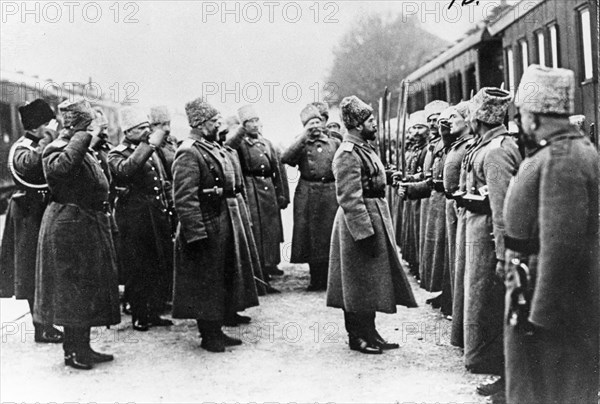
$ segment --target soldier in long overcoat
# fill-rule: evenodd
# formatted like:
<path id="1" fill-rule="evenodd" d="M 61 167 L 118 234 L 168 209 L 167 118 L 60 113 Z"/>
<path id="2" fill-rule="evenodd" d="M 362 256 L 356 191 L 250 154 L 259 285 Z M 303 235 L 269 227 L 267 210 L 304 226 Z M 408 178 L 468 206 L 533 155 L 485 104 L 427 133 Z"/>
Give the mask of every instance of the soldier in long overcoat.
<path id="1" fill-rule="evenodd" d="M 78 369 L 91 369 L 94 363 L 110 361 L 113 356 L 95 352 L 90 346 L 90 327 L 108 326 L 120 323 L 116 254 L 112 238 L 109 201 L 109 183 L 98 161 L 92 155 L 89 149 L 93 137 L 99 135 L 102 127 L 93 121 L 95 114 L 87 101 L 82 99 L 73 101 L 68 100 L 59 105 L 65 129 L 56 140 L 47 146 L 43 154 L 43 168 L 52 196 L 52 201 L 44 213 L 39 236 L 36 269 L 36 289 L 34 313 L 34 322 L 63 325 L 65 337 L 63 345 L 65 356 L 65 364 Z"/>
<path id="2" fill-rule="evenodd" d="M 242 107 L 237 111 L 242 125 L 226 144 L 237 151 L 242 167 L 248 201 L 252 220 L 255 239 L 260 255 L 264 274 L 278 273 L 277 266 L 281 260 L 280 244 L 283 240 L 283 230 L 280 210 L 286 208 L 289 203 L 289 198 L 286 198 L 280 162 L 277 151 L 269 140 L 263 137 L 260 131 L 261 124 L 259 116 L 252 105 Z"/>
<path id="3" fill-rule="evenodd" d="M 466 195 L 461 198 L 467 210 L 466 219 L 466 254 L 464 292 L 464 339 L 465 367 L 473 373 L 483 373 L 502 375 L 504 370 L 504 362 L 502 336 L 503 330 L 504 284 L 496 274 L 496 268 L 503 267 L 504 257 L 504 223 L 502 211 L 504 200 L 510 179 L 516 172 L 521 161 L 521 156 L 515 141 L 508 133 L 503 124 L 511 97 L 507 91 L 496 88 L 482 88 L 470 102 L 470 125 L 477 138 L 475 147 L 469 155 L 466 164 Z"/>
<path id="4" fill-rule="evenodd" d="M 165 274 L 172 272 L 172 259 L 173 253 L 167 191 L 165 186 L 166 171 L 157 152 L 167 133 L 158 127 L 151 133 L 147 115 L 141 110 L 131 107 L 126 107 L 121 110 L 121 127 L 125 135 L 121 143 L 109 153 L 109 164 L 115 185 L 124 189 L 116 201 L 115 216 L 119 228 L 121 264 L 127 273 L 126 294 L 131 305 L 133 330 L 147 331 L 151 325 L 158 326 L 172 326 L 172 321 L 159 317 L 164 303 L 164 282 Z"/>
<path id="5" fill-rule="evenodd" d="M 296 138 L 294 142 L 284 153 L 282 157 L 282 162 L 291 166 L 298 166 L 300 173 L 300 178 L 295 192 L 294 203 L 294 221 L 292 245 L 291 263 L 308 263 L 311 279 L 308 291 L 326 290 L 331 233 L 337 208 L 334 178 L 332 167 L 333 158 L 340 144 L 340 140 L 330 137 L 323 127 L 323 122 L 318 109 L 312 105 L 308 105 L 301 113 L 301 120 L 306 130 Z"/>
<path id="6" fill-rule="evenodd" d="M 468 148 L 472 143 L 473 136 L 466 120 L 469 113 L 467 101 L 463 101 L 454 107 L 449 119 L 451 133 L 456 137 L 447 154 L 444 164 L 443 180 L 446 199 L 446 223 L 448 247 L 448 260 L 452 284 L 452 319 L 451 344 L 460 347 L 464 347 L 463 334 L 464 284 L 465 242 L 465 209 L 456 205 L 456 194 L 461 188 L 461 172 L 462 162 Z M 464 192 L 464 180 L 462 180 L 462 189 Z"/>
<path id="7" fill-rule="evenodd" d="M 43 174 L 42 153 L 44 149 L 57 135 L 55 131 L 47 127 L 48 123 L 56 117 L 48 104 L 40 98 L 28 104 L 18 108 L 25 134 L 12 145 L 9 155 L 9 170 L 14 180 L 18 190 L 10 199 L 7 212 L 0 256 L 0 297 L 9 298 L 14 296 L 18 299 L 27 299 L 33 317 L 35 288 L 35 267 L 38 238 L 42 217 L 50 198 L 47 184 Z M 63 340 L 63 333 L 51 325 L 34 323 L 34 340 L 38 342 L 59 343 Z"/>
<path id="8" fill-rule="evenodd" d="M 331 241 L 327 295 L 327 306 L 344 309 L 346 329 L 349 335 L 350 348 L 367 354 L 381 353 L 383 349 L 398 348 L 398 344 L 387 343 L 375 329 L 375 312 L 395 313 L 397 305 L 417 307 L 412 291 L 400 262 L 395 244 L 390 211 L 385 197 L 386 179 L 385 168 L 368 140 L 373 140 L 377 131 L 377 125 L 370 106 L 353 96 L 344 99 L 340 104 L 344 123 L 349 131 L 334 158 L 333 169 L 336 181 L 336 193 L 339 206 L 335 219 Z"/>
<path id="9" fill-rule="evenodd" d="M 406 214 L 407 218 L 403 221 L 406 225 L 402 250 L 405 259 L 409 265 L 411 274 L 420 279 L 420 267 L 419 241 L 420 227 L 421 199 L 413 196 L 415 195 L 403 195 L 402 197 L 407 199 L 405 206 Z M 424 111 L 415 111 L 411 116 L 410 122 L 414 134 L 413 139 L 413 144 L 410 156 L 407 160 L 407 177 L 406 179 L 408 183 L 417 182 L 423 180 L 423 166 L 427 150 L 427 140 L 429 133 Z M 406 188 L 400 187 L 399 191 Z"/>
<path id="10" fill-rule="evenodd" d="M 596 403 L 598 388 L 600 261 L 598 249 L 599 237 L 599 156 L 592 143 L 568 121 L 574 109 L 575 75 L 571 70 L 553 69 L 531 65 L 523 75 L 515 104 L 519 109 L 524 138 L 529 154 L 510 184 L 504 207 L 506 234 L 506 311 L 504 319 L 506 366 L 506 388 L 507 402 L 514 404 Z M 532 83 L 536 84 L 536 97 L 527 97 Z M 525 299 L 526 304 L 520 304 L 520 296 Z"/>
<path id="11" fill-rule="evenodd" d="M 189 123 L 192 128 L 188 138 L 178 148 L 173 166 L 175 207 L 180 221 L 176 242 L 173 318 L 196 318 L 202 339 L 201 347 L 212 352 L 224 352 L 226 346 L 240 345 L 242 341 L 223 334 L 222 327 L 227 318 L 235 317 L 236 312 L 258 305 L 258 297 L 254 278 L 253 259 L 241 216 L 242 214 L 237 195 L 242 190 L 236 189 L 235 168 L 224 149 L 217 143 L 217 135 L 220 125 L 219 112 L 200 98 L 185 104 Z"/>

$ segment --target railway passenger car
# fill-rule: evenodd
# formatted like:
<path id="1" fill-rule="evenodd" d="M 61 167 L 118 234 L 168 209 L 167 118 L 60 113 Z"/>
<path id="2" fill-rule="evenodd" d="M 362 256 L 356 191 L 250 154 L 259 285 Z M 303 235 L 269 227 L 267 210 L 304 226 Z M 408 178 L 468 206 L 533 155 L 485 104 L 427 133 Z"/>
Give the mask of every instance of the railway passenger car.
<path id="1" fill-rule="evenodd" d="M 4 212 L 6 202 L 14 190 L 14 183 L 7 165 L 9 151 L 11 146 L 24 132 L 18 112 L 19 106 L 38 98 L 42 98 L 49 103 L 53 110 L 57 111 L 58 104 L 69 97 L 88 95 L 85 91 L 84 85 L 76 86 L 64 86 L 49 80 L 42 80 L 37 77 L 28 76 L 18 72 L 11 72 L 2 70 L 0 74 L 0 214 Z M 90 100 L 92 105 L 102 107 L 109 121 L 109 140 L 114 144 L 118 144 L 122 136 L 118 119 L 118 111 L 119 105 L 107 99 L 98 97 L 90 93 L 86 98 Z"/>
<path id="2" fill-rule="evenodd" d="M 481 25 L 460 41 L 425 64 L 407 77 L 409 83 L 408 113 L 421 109 L 429 102 L 435 99 L 445 100 L 453 104 L 470 98 L 471 94 L 486 86 L 502 86 L 510 91 L 515 91 L 525 68 L 533 62 L 547 66 L 568 68 L 575 72 L 577 85 L 575 111 L 586 116 L 586 129 L 598 147 L 597 125 L 599 116 L 598 75 L 599 40 L 598 23 L 599 0 L 523 0 L 507 8 L 496 18 Z M 515 110 L 510 109 L 509 120 L 514 116 Z"/>

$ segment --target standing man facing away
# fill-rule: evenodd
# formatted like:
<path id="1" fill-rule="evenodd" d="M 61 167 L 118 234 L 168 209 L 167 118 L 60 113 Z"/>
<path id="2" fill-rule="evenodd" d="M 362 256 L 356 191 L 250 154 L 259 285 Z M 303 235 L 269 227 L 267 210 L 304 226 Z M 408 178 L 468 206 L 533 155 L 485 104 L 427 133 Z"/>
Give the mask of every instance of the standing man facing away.
<path id="1" fill-rule="evenodd" d="M 599 183 L 598 154 L 590 140 L 568 121 L 574 110 L 575 84 L 574 72 L 566 69 L 553 69 L 531 65 L 523 75 L 515 104 L 519 109 L 525 145 L 529 153 L 510 185 L 504 206 L 506 230 L 506 312 L 504 320 L 506 367 L 506 387 L 507 401 L 512 404 L 581 403 L 596 404 L 598 391 L 599 319 L 599 226 L 598 197 Z M 537 91 L 534 98 L 528 97 L 533 82 Z"/>
<path id="2" fill-rule="evenodd" d="M 385 195 L 386 181 L 386 171 L 374 149 L 367 141 L 376 139 L 377 127 L 372 108 L 355 96 L 343 98 L 340 106 L 344 123 L 349 131 L 333 160 L 333 169 L 339 206 L 335 219 L 331 242 L 327 296 L 327 306 L 343 309 L 350 348 L 366 354 L 381 354 L 382 350 L 398 348 L 398 344 L 388 343 L 378 333 L 375 326 L 375 312 L 396 313 L 396 305 L 417 307 L 412 291 L 400 262 L 395 245 L 391 216 Z"/>
<path id="3" fill-rule="evenodd" d="M 340 141 L 330 136 L 324 128 L 325 118 L 315 106 L 309 104 L 301 111 L 301 119 L 305 129 L 289 148 L 283 153 L 282 162 L 291 166 L 299 166 L 300 179 L 295 192 L 294 205 L 294 220 L 291 263 L 308 263 L 310 272 L 310 284 L 306 290 L 315 291 L 325 290 L 327 286 L 327 279 L 331 232 L 337 209 L 334 178 L 332 170 L 332 163 L 335 153 L 339 147 Z"/>

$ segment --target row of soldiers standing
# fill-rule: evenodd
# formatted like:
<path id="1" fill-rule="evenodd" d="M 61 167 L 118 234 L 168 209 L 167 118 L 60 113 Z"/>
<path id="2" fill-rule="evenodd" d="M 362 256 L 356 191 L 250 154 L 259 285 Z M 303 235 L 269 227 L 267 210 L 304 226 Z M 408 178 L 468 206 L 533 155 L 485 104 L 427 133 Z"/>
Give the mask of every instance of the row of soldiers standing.
<path id="1" fill-rule="evenodd" d="M 287 185 L 277 150 L 260 134 L 261 122 L 254 108 L 247 106 L 238 110 L 242 124 L 226 145 L 221 114 L 200 98 L 187 104 L 186 109 L 191 130 L 187 139 L 178 145 L 170 135 L 170 119 L 165 107 L 152 108 L 150 118 L 140 109 L 124 108 L 121 112 L 121 124 L 124 135 L 121 144 L 111 149 L 107 142 L 107 122 L 100 108 L 93 108 L 84 100 L 66 101 L 59 105 L 62 130 L 53 127 L 54 113 L 45 101 L 37 100 L 18 109 L 26 132 L 11 148 L 9 167 L 19 190 L 10 201 L 2 247 L 2 267 L 1 296 L 28 299 L 34 321 L 36 342 L 63 342 L 66 364 L 79 369 L 90 369 L 94 364 L 112 360 L 114 356 L 95 352 L 90 345 L 90 328 L 120 323 L 118 284 L 125 284 L 124 298 L 130 303 L 134 331 L 147 331 L 149 327 L 173 325 L 172 321 L 159 316 L 173 295 L 173 318 L 196 318 L 202 338 L 202 347 L 210 351 L 223 352 L 226 346 L 239 345 L 242 341 L 226 336 L 220 328 L 224 325 L 234 326 L 252 320 L 236 313 L 258 304 L 258 294 L 278 292 L 269 285 L 269 272 L 274 272 L 279 261 L 283 231 L 279 211 L 289 204 Z M 52 325 L 64 326 L 64 334 Z"/>
<path id="2" fill-rule="evenodd" d="M 506 90 L 485 87 L 470 100 L 453 106 L 439 100 L 411 115 L 406 157 L 408 172 L 398 183 L 401 198 L 396 211 L 396 240 L 413 274 L 426 291 L 443 293 L 427 301 L 452 320 L 451 344 L 464 349 L 465 367 L 471 372 L 501 376 L 495 382 L 478 386 L 477 393 L 492 397 L 492 402 L 529 403 L 596 403 L 598 387 L 598 325 L 599 311 L 598 203 L 599 159 L 592 143 L 568 119 L 574 111 L 574 73 L 564 69 L 549 69 L 533 65 L 526 70 L 516 95 L 518 134 L 510 135 L 504 124 L 512 97 Z M 538 89 L 533 97 L 528 97 L 527 85 Z"/>

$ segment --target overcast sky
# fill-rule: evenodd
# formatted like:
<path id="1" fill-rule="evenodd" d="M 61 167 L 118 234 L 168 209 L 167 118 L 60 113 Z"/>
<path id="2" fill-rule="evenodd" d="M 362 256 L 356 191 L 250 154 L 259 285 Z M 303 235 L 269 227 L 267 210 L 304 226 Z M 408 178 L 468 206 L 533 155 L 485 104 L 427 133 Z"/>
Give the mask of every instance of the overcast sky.
<path id="1" fill-rule="evenodd" d="M 0 58 L 3 70 L 18 70 L 57 82 L 74 81 L 87 82 L 90 76 L 104 94 L 122 102 L 128 96 L 144 107 L 154 104 L 167 104 L 178 117 L 175 126 L 178 131 L 185 131 L 183 108 L 185 102 L 203 94 L 226 115 L 232 114 L 243 104 L 255 102 L 264 122 L 265 135 L 284 145 L 301 129 L 298 112 L 308 103 L 325 95 L 321 89 L 333 62 L 332 50 L 360 14 L 378 12 L 394 16 L 401 12 L 418 17 L 425 28 L 449 41 L 456 41 L 498 1 L 481 1 L 479 5 L 457 6 L 450 11 L 445 10 L 452 0 L 397 1 L 307 1 L 225 2 L 198 1 L 76 2 L 72 7 L 66 2 L 28 2 L 24 10 L 21 2 L 3 1 L 0 29 Z"/>

